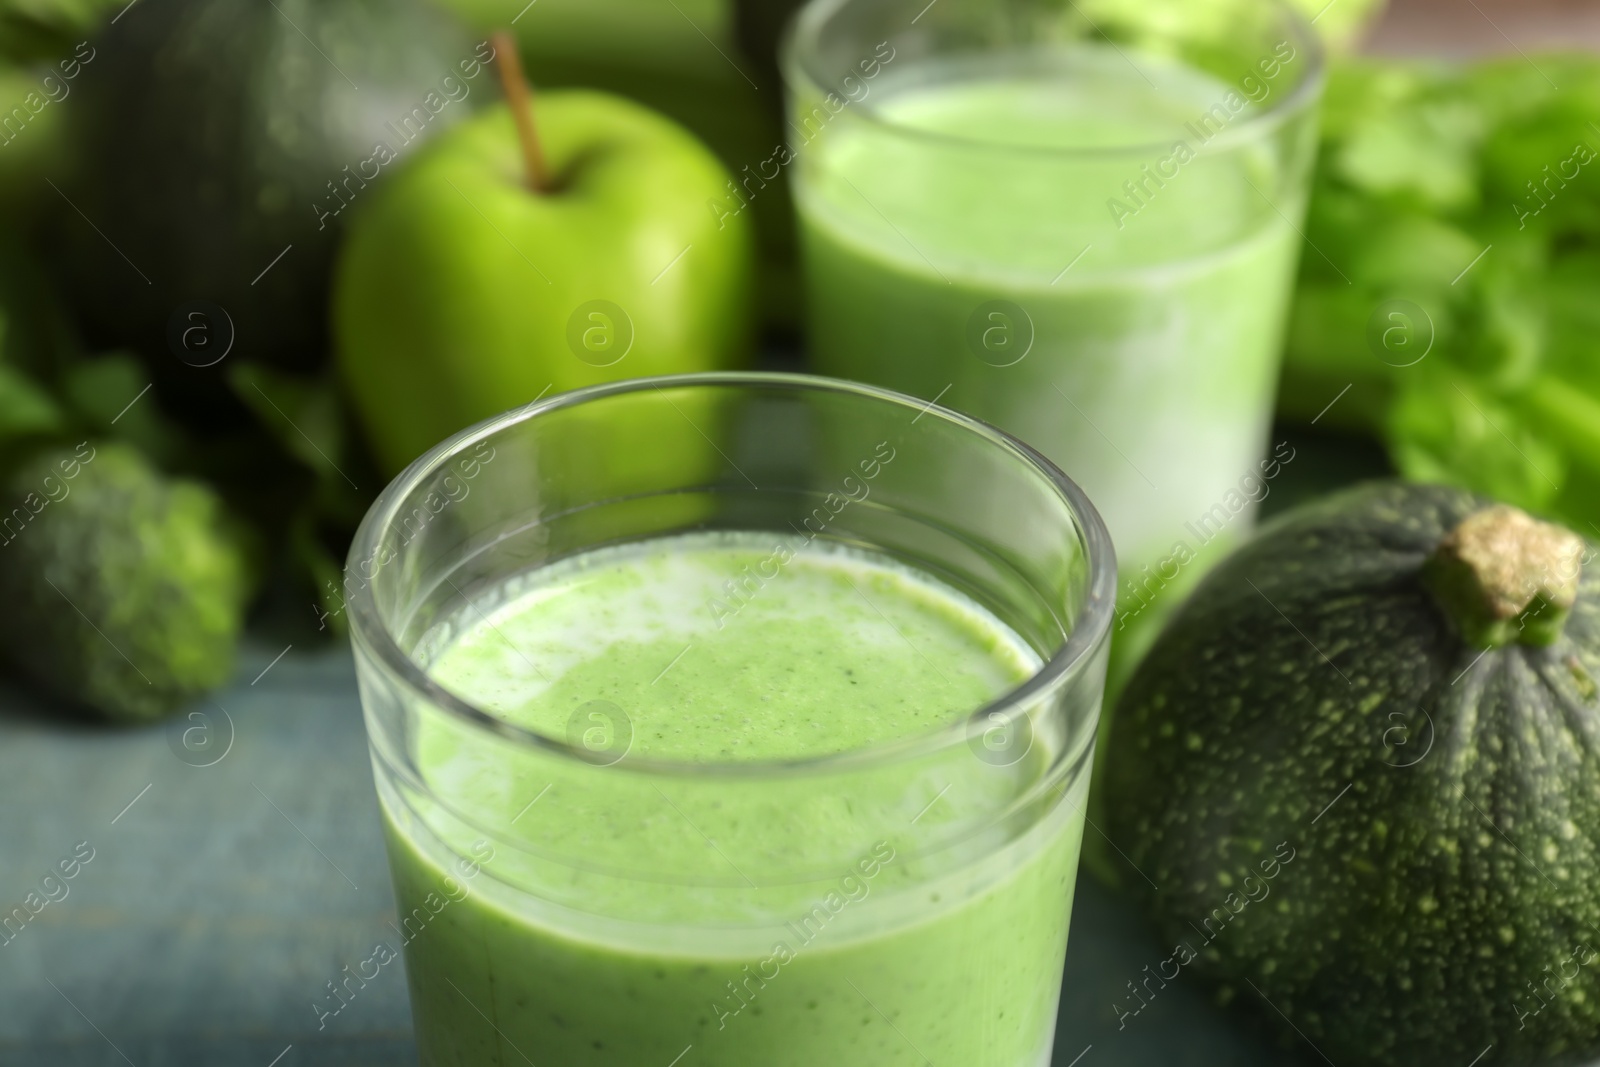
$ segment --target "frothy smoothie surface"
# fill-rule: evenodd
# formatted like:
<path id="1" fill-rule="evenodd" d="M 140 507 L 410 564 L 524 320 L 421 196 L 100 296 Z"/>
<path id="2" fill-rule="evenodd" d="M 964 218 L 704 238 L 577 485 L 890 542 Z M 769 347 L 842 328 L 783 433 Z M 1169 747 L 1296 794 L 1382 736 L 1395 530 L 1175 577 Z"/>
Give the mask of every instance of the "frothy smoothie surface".
<path id="1" fill-rule="evenodd" d="M 598 551 L 533 572 L 502 590 L 494 606 L 478 605 L 426 653 L 427 670 L 443 686 L 511 722 L 558 739 L 572 739 L 571 716 L 594 700 L 609 702 L 629 720 L 632 756 L 705 762 L 805 758 L 871 746 L 955 722 L 1017 685 L 1037 669 L 1040 659 L 1004 624 L 957 591 L 885 558 L 774 534 L 697 534 Z M 610 737 L 595 735 L 592 746 L 612 744 Z"/>

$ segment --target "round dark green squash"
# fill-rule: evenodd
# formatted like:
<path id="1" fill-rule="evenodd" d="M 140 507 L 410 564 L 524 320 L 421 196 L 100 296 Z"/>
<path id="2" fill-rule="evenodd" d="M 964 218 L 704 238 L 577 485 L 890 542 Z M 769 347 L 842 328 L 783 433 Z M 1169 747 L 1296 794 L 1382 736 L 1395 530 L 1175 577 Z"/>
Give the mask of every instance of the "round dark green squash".
<path id="1" fill-rule="evenodd" d="M 1287 513 L 1210 574 L 1168 625 L 1119 699 L 1106 769 L 1110 837 L 1139 873 L 1127 875 L 1175 955 L 1161 969 L 1216 982 L 1220 999 L 1240 1002 L 1300 1046 L 1309 1062 L 1453 1067 L 1581 1062 L 1600 1057 L 1600 578 L 1593 546 L 1574 534 L 1453 488 L 1381 483 L 1357 488 Z"/>
<path id="2" fill-rule="evenodd" d="M 461 119 L 497 89 L 477 45 L 453 20 L 420 0 L 140 0 L 123 11 L 92 42 L 93 59 L 83 65 L 67 112 L 80 156 L 72 182 L 62 182 L 61 256 L 80 317 L 97 345 L 135 347 L 182 377 L 217 380 L 216 368 L 187 368 L 170 349 L 169 326 L 180 311 L 202 301 L 226 311 L 235 340 L 230 356 L 297 370 L 316 367 L 327 353 L 327 297 L 331 264 L 343 225 L 418 144 Z M 374 154 L 380 142 L 395 152 L 393 162 Z M 209 329 L 225 335 L 229 324 L 211 321 Z"/>

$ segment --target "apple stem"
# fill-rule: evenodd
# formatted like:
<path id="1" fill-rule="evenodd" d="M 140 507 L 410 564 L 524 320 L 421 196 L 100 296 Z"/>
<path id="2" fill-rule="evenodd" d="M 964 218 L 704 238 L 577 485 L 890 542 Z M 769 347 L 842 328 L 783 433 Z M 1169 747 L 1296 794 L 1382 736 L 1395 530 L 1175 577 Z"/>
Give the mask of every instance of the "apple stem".
<path id="1" fill-rule="evenodd" d="M 491 38 L 503 91 L 516 122 L 525 162 L 528 184 L 536 193 L 550 192 L 551 184 L 534 122 L 532 96 L 524 77 L 518 49 L 514 37 L 507 31 L 501 30 L 494 33 Z"/>

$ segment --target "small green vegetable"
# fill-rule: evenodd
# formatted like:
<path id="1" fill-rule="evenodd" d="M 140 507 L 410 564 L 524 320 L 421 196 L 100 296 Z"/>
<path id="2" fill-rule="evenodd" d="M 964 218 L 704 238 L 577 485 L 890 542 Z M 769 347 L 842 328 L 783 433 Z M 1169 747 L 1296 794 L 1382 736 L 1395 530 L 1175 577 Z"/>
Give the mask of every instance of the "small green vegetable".
<path id="1" fill-rule="evenodd" d="M 198 483 L 166 478 L 132 448 L 118 443 L 87 443 L 40 451 L 14 469 L 0 490 L 0 603 L 0 652 L 13 670 L 50 693 L 120 721 L 154 720 L 229 679 L 252 582 L 248 554 L 216 495 Z"/>
<path id="2" fill-rule="evenodd" d="M 338 232 L 416 145 L 465 116 L 493 91 L 480 54 L 450 18 L 419 0 L 141 0 L 90 42 L 96 54 L 62 112 L 82 159 L 73 183 L 61 189 L 88 218 L 117 221 L 115 250 L 86 227 L 61 226 L 60 262 L 73 282 L 67 289 L 89 334 L 163 356 L 156 365 L 169 380 L 200 388 L 168 355 L 167 331 L 175 311 L 196 300 L 221 307 L 238 343 L 232 355 L 304 370 L 323 365 L 327 294 Z"/>

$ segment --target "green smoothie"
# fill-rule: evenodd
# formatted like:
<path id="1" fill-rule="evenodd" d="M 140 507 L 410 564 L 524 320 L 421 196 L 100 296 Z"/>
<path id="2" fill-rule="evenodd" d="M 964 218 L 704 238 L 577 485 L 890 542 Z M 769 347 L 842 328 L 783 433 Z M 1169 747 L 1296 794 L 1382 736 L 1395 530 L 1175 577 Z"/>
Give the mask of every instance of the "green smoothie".
<path id="1" fill-rule="evenodd" d="M 591 551 L 484 592 L 425 636 L 414 653 L 433 679 L 501 720 L 574 745 L 588 761 L 561 752 L 533 759 L 526 748 L 433 716 L 417 721 L 410 755 L 425 791 L 381 786 L 423 1065 L 501 1064 L 750 1067 L 1041 1066 L 1048 1063 L 1082 822 L 1084 774 L 1067 775 L 1049 737 L 985 758 L 984 736 L 934 751 L 927 743 L 1034 674 L 1041 659 L 1011 628 L 951 586 L 886 558 L 793 535 L 703 533 Z"/>
<path id="2" fill-rule="evenodd" d="M 1291 92 L 1310 59 L 1286 43 L 1222 76 L 1113 47 L 1077 46 L 926 61 L 905 55 L 892 61 L 864 100 L 847 108 L 814 134 L 799 104 L 797 181 L 808 292 L 811 354 L 820 372 L 884 385 L 983 417 L 1040 449 L 1088 493 L 1115 540 L 1126 598 L 1159 568 L 1171 573 L 1235 535 L 1249 515 L 1219 525 L 1212 509 L 1258 468 L 1270 419 L 1281 335 L 1299 241 L 1293 221 L 1302 211 L 1304 154 L 1294 148 L 1310 127 L 1257 119 Z"/>

